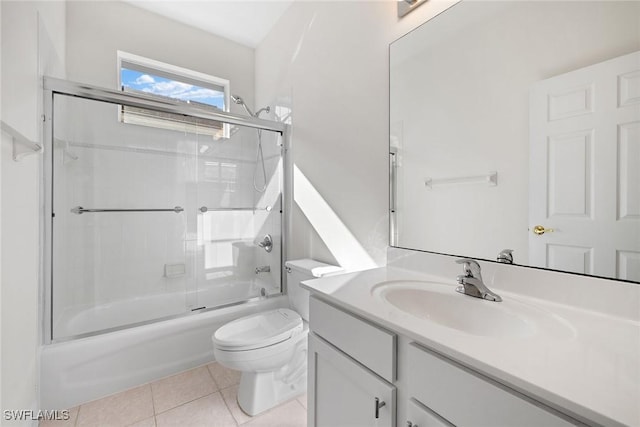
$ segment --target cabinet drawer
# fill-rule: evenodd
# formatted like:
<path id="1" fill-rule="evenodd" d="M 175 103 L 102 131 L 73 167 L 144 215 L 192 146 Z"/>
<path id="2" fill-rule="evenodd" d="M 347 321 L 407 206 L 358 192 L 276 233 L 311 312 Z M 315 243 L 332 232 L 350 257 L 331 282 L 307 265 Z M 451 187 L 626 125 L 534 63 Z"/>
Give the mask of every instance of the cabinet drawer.
<path id="1" fill-rule="evenodd" d="M 558 426 L 573 426 L 581 424 L 529 398 L 459 364 L 424 348 L 414 342 L 409 345 L 409 368 L 411 372 L 409 383 L 409 395 L 414 397 L 435 412 L 457 426 L 543 426 L 547 427 Z"/>
<path id="2" fill-rule="evenodd" d="M 310 300 L 310 329 L 315 333 L 333 344 L 344 352 L 370 369 L 389 382 L 394 382 L 396 375 L 396 344 L 397 340 L 395 334 L 345 312 L 312 296 Z"/>

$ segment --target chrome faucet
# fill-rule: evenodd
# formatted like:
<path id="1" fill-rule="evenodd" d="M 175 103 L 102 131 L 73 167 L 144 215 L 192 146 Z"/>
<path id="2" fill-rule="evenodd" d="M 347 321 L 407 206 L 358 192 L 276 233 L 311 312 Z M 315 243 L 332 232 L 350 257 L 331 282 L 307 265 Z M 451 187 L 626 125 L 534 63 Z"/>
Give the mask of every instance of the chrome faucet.
<path id="1" fill-rule="evenodd" d="M 456 260 L 456 263 L 463 264 L 463 275 L 457 276 L 457 281 L 461 286 L 456 287 L 456 291 L 463 294 L 496 302 L 501 302 L 502 298 L 498 295 L 494 293 L 485 286 L 481 274 L 481 268 L 477 261 L 467 258 Z"/>
<path id="2" fill-rule="evenodd" d="M 255 270 L 255 274 L 258 274 L 264 272 L 270 272 L 270 266 L 266 265 L 268 266 L 261 266 L 256 268 Z"/>
<path id="3" fill-rule="evenodd" d="M 258 246 L 262 248 L 267 252 L 271 252 L 273 247 L 273 240 L 270 234 L 266 234 L 264 237 L 263 241 L 258 243 Z"/>
<path id="4" fill-rule="evenodd" d="M 511 249 L 504 249 L 498 254 L 497 258 L 497 262 L 502 263 L 513 264 L 514 259 L 513 256 L 513 250 Z"/>

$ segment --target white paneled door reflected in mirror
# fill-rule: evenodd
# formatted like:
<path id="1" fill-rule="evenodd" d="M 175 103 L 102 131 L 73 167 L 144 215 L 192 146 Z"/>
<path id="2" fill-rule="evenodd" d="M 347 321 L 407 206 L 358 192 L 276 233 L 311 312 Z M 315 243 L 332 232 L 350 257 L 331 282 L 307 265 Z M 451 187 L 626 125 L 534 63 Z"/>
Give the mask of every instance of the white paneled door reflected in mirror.
<path id="1" fill-rule="evenodd" d="M 640 46 L 640 3 L 619 1 L 559 2 L 461 2 L 391 44 L 390 55 L 391 242 L 393 246 L 492 260 L 505 248 L 513 249 L 514 264 L 640 282 Z"/>

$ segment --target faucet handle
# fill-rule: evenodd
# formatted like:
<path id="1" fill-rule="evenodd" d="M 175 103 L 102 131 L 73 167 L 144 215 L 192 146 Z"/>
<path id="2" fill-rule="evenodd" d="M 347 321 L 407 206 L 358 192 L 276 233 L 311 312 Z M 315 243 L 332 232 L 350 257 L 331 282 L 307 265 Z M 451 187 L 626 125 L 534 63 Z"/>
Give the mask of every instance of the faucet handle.
<path id="1" fill-rule="evenodd" d="M 477 261 L 473 259 L 468 258 L 456 259 L 456 263 L 463 265 L 463 270 L 464 274 L 468 277 L 480 277 L 481 272 L 481 268 Z"/>
<path id="2" fill-rule="evenodd" d="M 497 262 L 502 263 L 513 264 L 514 259 L 513 256 L 513 250 L 511 249 L 504 249 L 498 254 L 497 258 Z"/>

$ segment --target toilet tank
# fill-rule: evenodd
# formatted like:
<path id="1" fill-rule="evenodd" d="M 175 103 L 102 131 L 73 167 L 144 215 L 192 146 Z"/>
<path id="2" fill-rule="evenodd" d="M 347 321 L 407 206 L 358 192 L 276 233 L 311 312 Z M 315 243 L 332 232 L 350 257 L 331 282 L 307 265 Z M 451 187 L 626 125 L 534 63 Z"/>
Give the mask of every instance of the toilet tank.
<path id="1" fill-rule="evenodd" d="M 343 271 L 341 267 L 324 263 L 311 259 L 299 259 L 285 262 L 287 273 L 287 292 L 291 308 L 295 310 L 304 320 L 308 321 L 309 315 L 309 291 L 300 287 L 300 282 L 303 281 L 327 276 L 337 274 Z"/>

